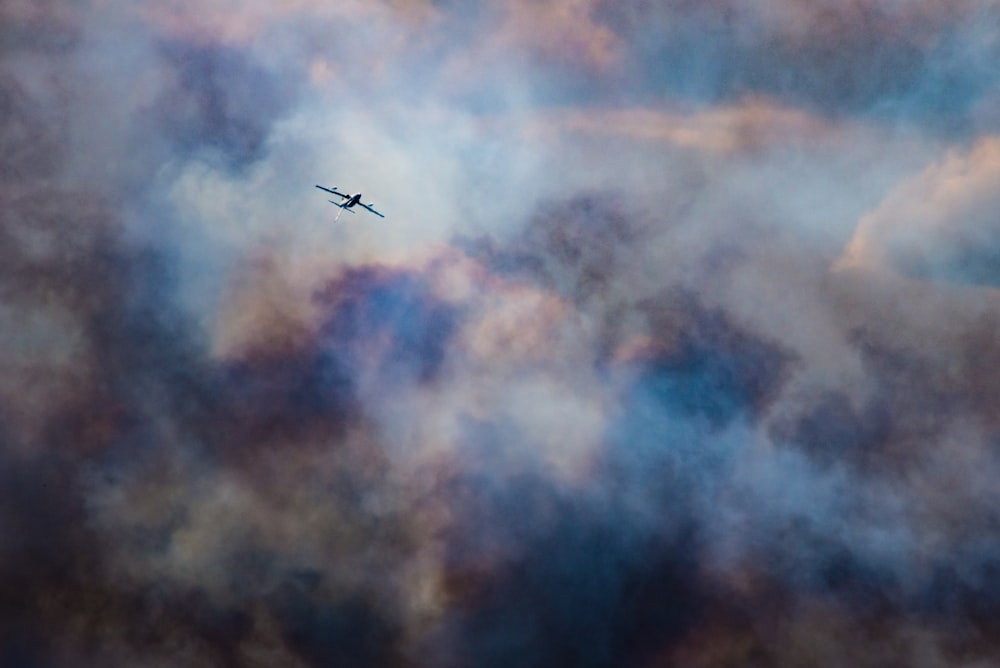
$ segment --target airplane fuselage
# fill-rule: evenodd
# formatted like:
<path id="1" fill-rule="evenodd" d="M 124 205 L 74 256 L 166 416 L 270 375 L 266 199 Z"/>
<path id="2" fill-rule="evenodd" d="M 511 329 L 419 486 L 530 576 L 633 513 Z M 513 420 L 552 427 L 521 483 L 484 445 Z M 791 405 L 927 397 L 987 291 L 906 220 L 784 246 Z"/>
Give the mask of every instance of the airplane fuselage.
<path id="1" fill-rule="evenodd" d="M 345 208 L 349 208 L 354 206 L 359 203 L 360 199 L 361 199 L 362 195 L 361 193 L 357 193 L 352 196 L 345 202 L 341 206 Z"/>

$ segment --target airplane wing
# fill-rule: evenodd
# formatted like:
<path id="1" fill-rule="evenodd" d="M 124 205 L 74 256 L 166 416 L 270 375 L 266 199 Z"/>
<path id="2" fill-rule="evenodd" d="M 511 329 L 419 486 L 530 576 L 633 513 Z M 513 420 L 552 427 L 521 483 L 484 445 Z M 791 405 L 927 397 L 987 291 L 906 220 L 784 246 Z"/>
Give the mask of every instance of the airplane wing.
<path id="1" fill-rule="evenodd" d="M 383 214 L 377 211 L 370 205 L 359 201 L 358 204 L 366 209 L 371 212 L 380 217 L 385 218 Z"/>
<path id="2" fill-rule="evenodd" d="M 334 189 L 327 188 L 320 185 L 316 185 L 315 187 L 322 190 L 333 194 L 345 199 L 347 199 L 351 196 L 337 191 L 334 187 Z"/>

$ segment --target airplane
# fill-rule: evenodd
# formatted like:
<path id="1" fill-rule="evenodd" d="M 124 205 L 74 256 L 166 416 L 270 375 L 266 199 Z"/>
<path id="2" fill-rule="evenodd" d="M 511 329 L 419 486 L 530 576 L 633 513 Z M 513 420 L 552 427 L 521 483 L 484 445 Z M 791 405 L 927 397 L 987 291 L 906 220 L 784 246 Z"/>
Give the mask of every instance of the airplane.
<path id="1" fill-rule="evenodd" d="M 359 205 L 383 219 L 385 216 L 373 208 L 372 203 L 367 204 L 361 201 L 361 193 L 350 195 L 340 192 L 334 188 L 327 188 L 317 184 L 315 187 L 338 196 L 346 201 L 339 202 L 332 200 L 327 200 L 342 209 L 335 220 L 339 220 L 341 214 L 344 210 L 354 213 L 350 208 Z"/>

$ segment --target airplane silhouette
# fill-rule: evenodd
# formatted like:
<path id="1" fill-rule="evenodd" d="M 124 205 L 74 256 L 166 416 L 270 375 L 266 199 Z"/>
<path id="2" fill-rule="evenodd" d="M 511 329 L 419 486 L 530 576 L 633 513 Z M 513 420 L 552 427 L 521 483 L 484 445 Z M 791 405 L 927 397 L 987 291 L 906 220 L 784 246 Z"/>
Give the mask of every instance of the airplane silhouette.
<path id="1" fill-rule="evenodd" d="M 373 203 L 365 203 L 361 201 L 361 193 L 350 195 L 340 192 L 335 188 L 328 188 L 317 184 L 315 187 L 324 191 L 331 193 L 340 197 L 343 201 L 339 202 L 332 200 L 327 200 L 342 209 L 338 214 L 336 220 L 339 220 L 340 214 L 345 210 L 354 213 L 351 208 L 358 205 L 377 215 L 383 219 L 385 216 L 373 208 Z"/>

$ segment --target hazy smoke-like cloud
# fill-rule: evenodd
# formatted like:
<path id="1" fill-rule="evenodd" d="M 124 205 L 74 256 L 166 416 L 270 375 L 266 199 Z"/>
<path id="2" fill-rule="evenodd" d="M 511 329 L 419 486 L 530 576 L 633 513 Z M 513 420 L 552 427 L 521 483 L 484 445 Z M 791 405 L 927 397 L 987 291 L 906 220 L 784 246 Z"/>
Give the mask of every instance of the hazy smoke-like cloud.
<path id="1" fill-rule="evenodd" d="M 994 135 L 982 139 L 970 153 L 964 155 L 953 153 L 939 163 L 928 167 L 921 174 L 902 184 L 874 211 L 862 219 L 841 263 L 845 266 L 872 265 L 887 265 L 903 273 L 947 280 L 995 285 L 997 281 L 997 245 L 1000 232 L 995 218 L 997 185 L 1000 181 L 1000 140 Z"/>
<path id="2" fill-rule="evenodd" d="M 0 7 L 0 593 L 0 665 L 465 666 L 988 665 L 996 660 L 998 432 L 997 201 L 997 7 L 991 2 L 732 3 L 522 2 L 240 3 L 9 2 Z M 334 215 L 314 182 L 361 190 L 388 216 Z"/>

